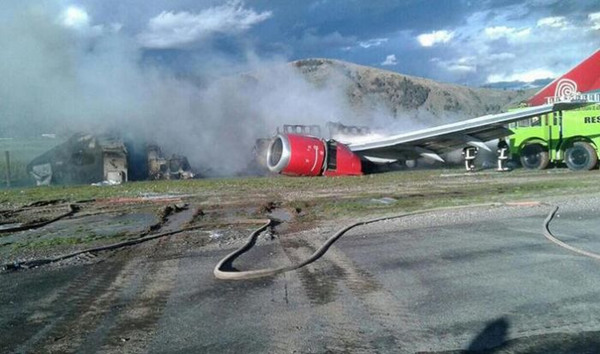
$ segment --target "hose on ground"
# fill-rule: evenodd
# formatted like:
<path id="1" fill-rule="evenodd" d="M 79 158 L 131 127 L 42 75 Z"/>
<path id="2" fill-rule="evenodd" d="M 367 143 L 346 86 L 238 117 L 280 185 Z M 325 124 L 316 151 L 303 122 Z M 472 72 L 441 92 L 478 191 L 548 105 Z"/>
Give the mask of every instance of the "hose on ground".
<path id="1" fill-rule="evenodd" d="M 202 226 L 190 227 L 159 234 L 147 236 L 140 238 L 121 242 L 108 245 L 85 249 L 51 258 L 46 258 L 10 263 L 3 265 L 3 270 L 8 271 L 12 271 L 21 269 L 25 269 L 37 267 L 75 257 L 82 254 L 111 250 L 137 244 L 151 240 L 184 232 L 201 228 Z"/>
<path id="2" fill-rule="evenodd" d="M 321 258 L 336 241 L 347 232 L 356 227 L 373 223 L 437 211 L 452 210 L 480 207 L 490 207 L 506 205 L 541 205 L 535 202 L 533 203 L 489 203 L 427 209 L 361 221 L 349 225 L 338 231 L 328 239 L 310 256 L 298 264 L 273 268 L 244 271 L 237 271 L 231 266 L 234 260 L 253 247 L 259 235 L 272 224 L 272 220 L 268 219 L 248 220 L 242 220 L 235 223 L 241 224 L 254 223 L 263 223 L 260 227 L 253 231 L 248 240 L 243 246 L 227 255 L 216 264 L 213 274 L 216 278 L 224 280 L 239 280 L 252 279 L 271 276 L 301 268 Z M 11 271 L 36 267 L 75 257 L 81 254 L 112 250 L 137 244 L 159 238 L 173 235 L 206 227 L 206 225 L 201 225 L 158 234 L 98 247 L 90 248 L 51 258 L 38 259 L 11 263 L 3 265 L 1 269 Z M 552 242 L 566 249 L 585 256 L 600 260 L 600 255 L 573 247 L 556 238 L 549 229 L 549 225 L 560 207 L 556 206 L 544 220 L 544 236 Z M 78 208 L 72 206 L 71 211 L 45 223 L 45 225 L 78 212 Z"/>
<path id="3" fill-rule="evenodd" d="M 547 239 L 561 247 L 576 253 L 598 260 L 600 260 L 600 255 L 595 253 L 579 249 L 570 245 L 569 245 L 562 241 L 556 238 L 551 232 L 549 228 L 550 223 L 555 216 L 559 208 L 557 205 L 549 214 L 546 218 L 544 222 L 544 235 Z"/>
<path id="4" fill-rule="evenodd" d="M 213 273 L 217 279 L 226 280 L 245 280 L 271 276 L 299 269 L 321 258 L 336 241 L 347 232 L 356 227 L 383 221 L 432 212 L 462 209 L 478 207 L 490 207 L 506 205 L 521 205 L 517 203 L 485 203 L 483 204 L 474 204 L 461 206 L 443 207 L 426 209 L 394 215 L 382 217 L 356 222 L 341 229 L 328 239 L 310 256 L 300 263 L 281 267 L 260 269 L 256 270 L 240 271 L 235 270 L 232 265 L 234 260 L 254 246 L 259 234 L 271 225 L 271 220 L 265 223 L 254 231 L 243 246 L 227 255 L 216 264 Z M 539 203 L 534 204 L 539 206 Z"/>
<path id="5" fill-rule="evenodd" d="M 32 224 L 25 225 L 12 228 L 0 229 L 0 234 L 8 233 L 12 233 L 22 231 L 39 228 L 48 225 L 66 217 L 72 216 L 80 210 L 79 206 L 75 204 L 69 204 L 69 211 L 54 218 L 50 220 L 45 221 Z"/>
<path id="6" fill-rule="evenodd" d="M 31 260 L 10 263 L 2 265 L 0 270 L 9 271 L 14 271 L 22 269 L 27 269 L 41 266 L 75 257 L 82 254 L 89 253 L 93 253 L 121 248 L 138 244 L 152 240 L 185 232 L 205 228 L 207 225 L 198 225 L 200 226 L 195 226 L 183 228 L 176 230 L 147 236 L 131 240 L 124 241 L 112 244 L 90 248 L 50 258 L 35 259 Z M 240 220 L 235 223 L 237 224 L 245 224 L 263 222 L 261 218 L 260 220 Z"/>

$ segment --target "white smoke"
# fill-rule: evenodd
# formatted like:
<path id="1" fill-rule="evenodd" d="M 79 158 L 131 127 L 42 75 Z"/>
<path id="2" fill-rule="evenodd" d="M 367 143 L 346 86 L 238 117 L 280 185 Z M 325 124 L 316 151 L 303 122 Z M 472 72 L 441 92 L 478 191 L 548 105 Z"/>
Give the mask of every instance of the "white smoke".
<path id="1" fill-rule="evenodd" d="M 0 137 L 53 132 L 82 131 L 92 132 L 113 131 L 155 141 L 172 152 L 187 155 L 192 165 L 219 175 L 232 175 L 247 167 L 256 138 L 269 137 L 281 124 L 321 124 L 342 119 L 347 122 L 356 121 L 356 115 L 347 101 L 343 83 L 333 81 L 316 88 L 282 58 L 258 58 L 251 49 L 247 50 L 245 60 L 233 62 L 207 46 L 202 62 L 197 63 L 193 75 L 182 77 L 167 66 L 144 58 L 145 51 L 136 35 L 123 33 L 122 25 L 98 23 L 80 7 L 64 8 L 50 1 L 32 5 L 22 5 L 15 1 L 8 4 L 5 9 L 10 15 L 0 21 L 0 129 Z"/>

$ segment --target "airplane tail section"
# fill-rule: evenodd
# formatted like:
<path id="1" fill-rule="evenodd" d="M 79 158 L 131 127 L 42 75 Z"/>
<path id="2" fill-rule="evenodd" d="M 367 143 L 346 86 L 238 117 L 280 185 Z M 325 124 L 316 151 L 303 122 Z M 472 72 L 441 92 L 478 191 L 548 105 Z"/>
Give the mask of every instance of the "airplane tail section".
<path id="1" fill-rule="evenodd" d="M 597 51 L 564 75 L 556 79 L 533 96 L 528 102 L 530 106 L 535 106 L 558 101 L 563 101 L 575 98 L 578 94 L 600 93 L 600 50 Z"/>

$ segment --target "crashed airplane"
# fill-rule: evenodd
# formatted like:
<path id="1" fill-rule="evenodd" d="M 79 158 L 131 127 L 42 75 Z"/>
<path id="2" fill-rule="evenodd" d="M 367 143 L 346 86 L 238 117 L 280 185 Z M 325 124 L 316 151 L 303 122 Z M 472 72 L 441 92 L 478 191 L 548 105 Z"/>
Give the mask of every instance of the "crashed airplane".
<path id="1" fill-rule="evenodd" d="M 502 139 L 512 134 L 512 131 L 506 128 L 507 124 L 554 112 L 578 108 L 582 106 L 600 101 L 600 49 L 567 73 L 554 81 L 540 91 L 529 100 L 529 107 L 509 112 L 484 116 L 458 122 L 397 135 L 383 136 L 375 136 L 370 139 L 324 140 L 309 132 L 279 132 L 270 142 L 265 156 L 267 168 L 273 172 L 293 176 L 320 176 L 361 175 L 368 172 L 364 167 L 374 163 L 379 164 L 408 161 L 424 158 L 444 162 L 443 153 L 462 148 L 467 169 L 473 170 L 472 160 L 480 149 L 491 151 L 485 142 L 497 139 Z M 564 82 L 568 83 L 569 90 L 562 90 Z"/>
<path id="2" fill-rule="evenodd" d="M 121 138 L 108 134 L 95 135 L 79 133 L 74 135 L 66 141 L 34 159 L 27 166 L 27 171 L 34 180 L 38 186 L 54 184 L 64 185 L 69 184 L 89 184 L 96 183 L 119 184 L 132 179 L 138 180 L 183 179 L 195 178 L 195 174 L 185 156 L 174 155 L 170 158 L 165 158 L 157 145 L 150 144 L 141 149 L 128 148 Z"/>

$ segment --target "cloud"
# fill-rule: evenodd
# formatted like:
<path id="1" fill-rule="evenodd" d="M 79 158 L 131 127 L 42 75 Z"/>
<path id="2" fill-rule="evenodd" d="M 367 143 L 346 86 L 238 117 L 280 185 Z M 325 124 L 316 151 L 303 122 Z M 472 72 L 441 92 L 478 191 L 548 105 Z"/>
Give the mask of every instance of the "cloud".
<path id="1" fill-rule="evenodd" d="M 89 27 L 89 17 L 86 11 L 80 8 L 73 6 L 71 6 L 64 10 L 62 16 L 61 15 L 63 25 L 67 27 L 76 28 Z"/>
<path id="2" fill-rule="evenodd" d="M 363 41 L 359 42 L 359 46 L 366 49 L 373 47 L 379 46 L 387 42 L 388 40 L 388 38 L 373 38 L 375 39 L 370 39 L 366 41 Z"/>
<path id="3" fill-rule="evenodd" d="M 4 78 L 0 83 L 0 131 L 7 136 L 28 136 L 51 132 L 65 135 L 75 131 L 98 133 L 117 132 L 127 139 L 158 143 L 166 154 L 176 153 L 186 155 L 192 165 L 207 175 L 232 175 L 245 172 L 253 158 L 252 149 L 258 138 L 268 137 L 283 124 L 320 124 L 343 117 L 345 123 L 356 124 L 375 115 L 359 112 L 348 100 L 347 89 L 350 80 L 342 73 L 318 86 L 306 80 L 297 67 L 278 57 L 261 57 L 249 49 L 245 56 L 234 60 L 209 46 L 198 46 L 203 53 L 200 70 L 182 74 L 166 61 L 145 60 L 150 54 L 140 47 L 134 34 L 128 32 L 129 26 L 118 32 L 106 31 L 94 38 L 73 35 L 74 28 L 62 23 L 63 8 L 38 10 L 19 3 L 14 16 L 0 23 L 0 77 Z M 85 12 L 75 12 L 69 24 L 81 28 L 91 27 L 95 20 Z"/>
<path id="4" fill-rule="evenodd" d="M 557 76 L 555 72 L 545 69 L 535 69 L 529 71 L 506 75 L 500 74 L 494 74 L 489 76 L 487 80 L 488 83 L 505 82 L 519 81 L 524 82 L 531 82 L 542 79 L 553 78 Z"/>
<path id="5" fill-rule="evenodd" d="M 458 73 L 470 73 L 476 71 L 476 58 L 471 56 L 467 57 L 462 57 L 456 60 L 443 61 L 439 60 L 435 60 L 439 66 L 451 72 Z"/>
<path id="6" fill-rule="evenodd" d="M 163 11 L 157 16 L 149 20 L 146 30 L 137 36 L 142 46 L 155 49 L 184 48 L 196 42 L 200 42 L 216 34 L 234 35 L 247 31 L 253 26 L 268 19 L 272 16 L 272 11 L 258 13 L 252 9 L 245 9 L 242 2 L 232 1 L 221 6 L 213 7 L 203 10 L 198 13 L 193 13 L 185 11 L 179 12 Z"/>
<path id="7" fill-rule="evenodd" d="M 503 52 L 499 53 L 490 54 L 487 58 L 491 61 L 505 61 L 512 60 L 516 58 L 516 56 L 514 53 Z"/>
<path id="8" fill-rule="evenodd" d="M 537 22 L 537 26 L 540 27 L 563 28 L 565 28 L 568 26 L 568 22 L 564 16 L 557 16 L 555 17 L 546 17 L 538 20 Z"/>
<path id="9" fill-rule="evenodd" d="M 417 39 L 421 45 L 421 46 L 426 47 L 430 47 L 440 43 L 448 43 L 454 36 L 454 32 L 450 32 L 445 30 L 438 31 L 433 31 L 435 32 L 421 34 L 417 36 Z"/>
<path id="10" fill-rule="evenodd" d="M 393 54 L 389 55 L 387 55 L 385 60 L 381 63 L 381 65 L 386 66 L 393 66 L 397 65 L 397 59 L 395 55 Z"/>
<path id="11" fill-rule="evenodd" d="M 543 7 L 544 1 L 535 3 L 528 2 L 519 2 L 520 10 L 515 12 L 515 7 L 500 4 L 493 6 L 483 5 L 470 14 L 460 26 L 452 27 L 456 39 L 435 54 L 441 60 L 430 64 L 426 75 L 435 79 L 472 85 L 482 85 L 491 81 L 514 80 L 532 81 L 536 77 L 546 78 L 565 72 L 594 51 L 600 44 L 596 31 L 590 30 L 593 25 L 600 27 L 600 12 L 591 10 L 600 8 L 598 3 L 579 6 L 564 6 L 564 2 L 553 2 Z M 476 58 L 471 64 L 476 67 L 476 71 L 469 71 L 457 61 L 467 53 Z M 591 13 L 598 13 L 595 18 Z"/>
<path id="12" fill-rule="evenodd" d="M 103 31 L 103 25 L 98 25 L 92 26 L 90 22 L 90 18 L 87 12 L 82 8 L 75 6 L 69 6 L 62 12 L 59 18 L 59 23 L 63 26 L 67 28 L 71 29 L 77 32 L 82 35 L 89 36 L 95 36 L 100 35 Z"/>
<path id="13" fill-rule="evenodd" d="M 307 29 L 302 35 L 296 43 L 295 41 L 296 48 L 300 48 L 309 51 L 314 51 L 325 50 L 333 48 L 340 48 L 343 50 L 351 50 L 357 39 L 354 37 L 346 37 L 336 31 L 334 32 L 322 35 L 318 34 L 314 29 Z"/>
<path id="14" fill-rule="evenodd" d="M 516 40 L 527 37 L 531 34 L 531 28 L 517 29 L 512 27 L 502 26 L 496 26 L 494 27 L 488 27 L 484 29 L 484 33 L 489 39 L 494 40 L 502 38 L 506 38 L 510 40 Z"/>
<path id="15" fill-rule="evenodd" d="M 596 13 L 592 13 L 588 14 L 588 19 L 592 24 L 592 29 L 596 30 L 600 30 L 600 12 L 594 12 Z"/>

